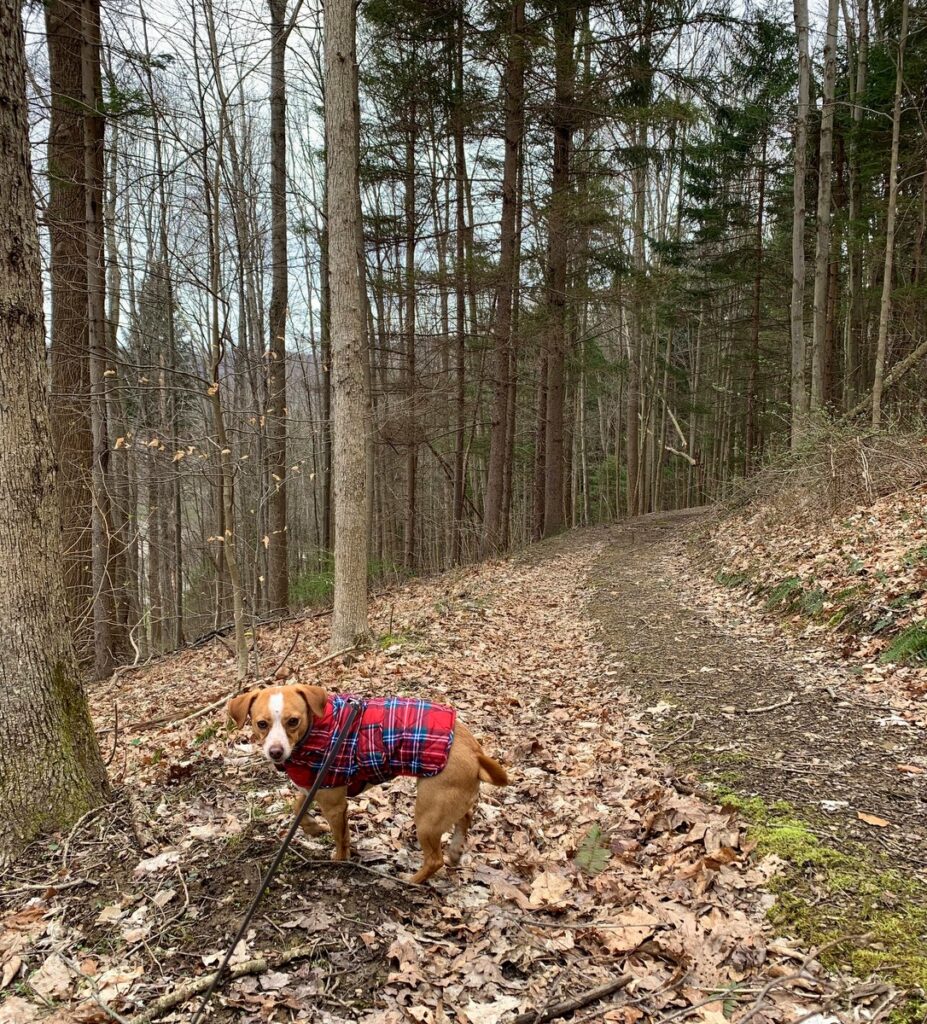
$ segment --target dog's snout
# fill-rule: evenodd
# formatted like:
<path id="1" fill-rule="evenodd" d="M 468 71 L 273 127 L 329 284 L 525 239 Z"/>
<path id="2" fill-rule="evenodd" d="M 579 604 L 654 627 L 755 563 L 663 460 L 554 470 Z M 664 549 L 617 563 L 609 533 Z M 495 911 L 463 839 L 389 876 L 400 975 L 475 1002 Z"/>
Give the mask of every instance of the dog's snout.
<path id="1" fill-rule="evenodd" d="M 284 757 L 285 751 L 283 745 L 275 744 L 268 747 L 268 754 L 271 759 L 275 761 L 279 761 Z"/>

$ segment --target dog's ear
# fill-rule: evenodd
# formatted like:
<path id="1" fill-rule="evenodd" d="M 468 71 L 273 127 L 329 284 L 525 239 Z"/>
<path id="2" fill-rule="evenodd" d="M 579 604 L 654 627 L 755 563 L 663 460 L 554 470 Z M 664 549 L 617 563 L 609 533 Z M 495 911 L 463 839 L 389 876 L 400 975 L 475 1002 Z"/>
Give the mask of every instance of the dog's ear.
<path id="1" fill-rule="evenodd" d="M 324 715 L 328 697 L 327 690 L 322 687 L 298 684 L 292 687 L 302 696 L 313 715 L 320 717 Z"/>
<path id="2" fill-rule="evenodd" d="M 250 690 L 229 700 L 227 707 L 228 716 L 232 719 L 239 728 L 243 726 L 249 715 L 253 704 L 259 692 L 258 690 Z"/>

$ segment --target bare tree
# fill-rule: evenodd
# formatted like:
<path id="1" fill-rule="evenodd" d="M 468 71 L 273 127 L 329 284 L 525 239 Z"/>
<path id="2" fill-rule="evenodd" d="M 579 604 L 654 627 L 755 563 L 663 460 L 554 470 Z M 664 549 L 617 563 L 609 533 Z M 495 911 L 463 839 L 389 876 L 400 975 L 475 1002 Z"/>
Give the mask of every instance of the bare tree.
<path id="1" fill-rule="evenodd" d="M 807 420 L 809 399 L 806 387 L 806 347 L 804 329 L 805 252 L 805 184 L 810 86 L 809 28 L 807 0 L 794 0 L 794 8 L 798 53 L 798 99 L 795 129 L 793 164 L 792 282 L 790 317 L 791 354 L 791 441 L 793 450 L 799 445 Z"/>
<path id="2" fill-rule="evenodd" d="M 49 425 L 39 250 L 30 173 L 24 42 L 18 3 L 0 6 L 0 168 L 0 206 L 7 216 L 0 255 L 0 425 L 5 447 L 0 467 L 0 620 L 3 624 L 0 667 L 0 863 L 6 863 L 41 831 L 66 826 L 107 797 L 107 783 L 81 684 L 74 650 L 68 631 L 64 589 L 59 507 Z M 29 743 L 22 742 L 24 724 L 29 729 Z"/>
<path id="3" fill-rule="evenodd" d="M 286 326 L 288 301 L 286 123 L 286 50 L 289 27 L 286 22 L 286 0 L 269 0 L 271 19 L 271 201 L 272 289 L 269 313 L 268 380 L 266 418 L 269 488 L 267 597 L 270 610 L 278 613 L 287 611 L 289 600 L 287 525 L 287 400 Z"/>
<path id="4" fill-rule="evenodd" d="M 833 335 L 829 330 L 828 299 L 831 258 L 832 213 L 831 208 L 836 68 L 838 0 L 829 0 L 824 53 L 824 73 L 818 169 L 817 231 L 814 285 L 811 408 L 824 409 L 832 398 L 834 353 L 831 349 Z"/>
<path id="5" fill-rule="evenodd" d="M 485 500 L 482 546 L 485 555 L 498 551 L 502 544 L 504 507 L 503 498 L 505 467 L 508 454 L 507 434 L 509 397 L 512 386 L 512 336 L 513 302 L 516 283 L 517 195 L 519 160 L 524 121 L 525 31 L 525 0 L 514 0 L 511 7 L 508 50 L 503 82 L 505 97 L 505 149 L 502 186 L 502 208 L 500 224 L 500 249 L 494 333 L 494 372 L 489 460 Z"/>
<path id="6" fill-rule="evenodd" d="M 334 606 L 331 643 L 334 651 L 352 645 L 367 629 L 367 567 L 368 521 L 365 437 L 369 424 L 369 393 L 357 254 L 358 134 L 357 130 L 355 17 L 353 0 L 324 0 L 325 102 L 330 309 L 332 365 L 334 528 Z"/>
<path id="7" fill-rule="evenodd" d="M 874 429 L 880 428 L 882 416 L 882 405 L 889 324 L 891 315 L 896 220 L 898 200 L 898 180 L 899 146 L 904 78 L 904 57 L 907 35 L 909 5 L 907 0 L 902 0 L 898 47 L 892 125 L 892 138 L 889 177 L 889 192 L 886 211 L 885 252 L 877 345 L 872 396 L 872 425 Z"/>

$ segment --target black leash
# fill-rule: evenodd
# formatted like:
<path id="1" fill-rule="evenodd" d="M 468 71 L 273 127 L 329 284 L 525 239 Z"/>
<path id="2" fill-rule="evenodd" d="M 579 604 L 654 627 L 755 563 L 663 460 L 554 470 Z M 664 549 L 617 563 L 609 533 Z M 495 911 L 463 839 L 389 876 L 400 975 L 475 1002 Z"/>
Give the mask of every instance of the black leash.
<path id="1" fill-rule="evenodd" d="M 336 737 L 323 762 L 281 846 L 266 873 L 257 892 L 250 905 L 236 935 L 228 949 L 208 988 L 202 998 L 200 1005 L 192 1019 L 191 1024 L 197 1024 L 226 969 L 236 947 L 244 935 L 253 918 L 259 903 L 270 883 L 313 800 L 330 765 L 361 711 L 361 703 L 354 702 L 348 720 Z"/>

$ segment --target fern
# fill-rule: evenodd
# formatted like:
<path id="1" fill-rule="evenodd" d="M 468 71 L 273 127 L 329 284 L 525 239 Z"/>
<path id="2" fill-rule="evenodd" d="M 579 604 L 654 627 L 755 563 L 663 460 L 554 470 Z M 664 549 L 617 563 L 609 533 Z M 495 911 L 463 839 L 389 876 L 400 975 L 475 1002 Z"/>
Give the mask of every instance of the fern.
<path id="1" fill-rule="evenodd" d="M 886 663 L 927 662 L 927 619 L 913 624 L 898 635 L 880 657 L 880 663 Z"/>
<path id="2" fill-rule="evenodd" d="M 575 859 L 580 868 L 586 873 L 593 876 L 599 874 L 606 866 L 612 854 L 602 842 L 602 831 L 598 825 L 593 825 L 586 833 L 575 855 Z"/>

